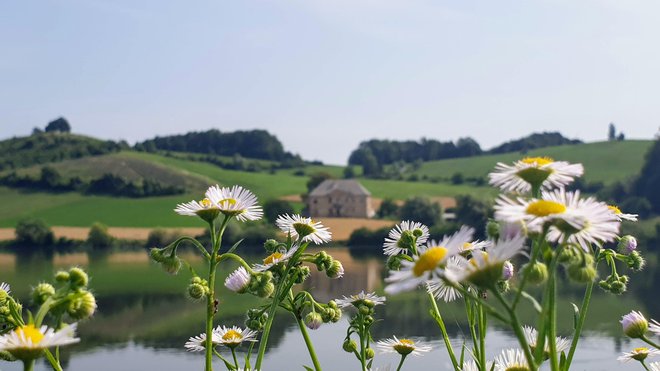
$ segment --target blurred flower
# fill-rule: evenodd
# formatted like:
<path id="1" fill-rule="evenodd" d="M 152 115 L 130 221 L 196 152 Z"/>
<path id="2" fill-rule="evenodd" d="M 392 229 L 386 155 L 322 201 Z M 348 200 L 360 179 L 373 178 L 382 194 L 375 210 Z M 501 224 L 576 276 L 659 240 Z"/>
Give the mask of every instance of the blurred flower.
<path id="1" fill-rule="evenodd" d="M 199 335 L 189 338 L 188 342 L 186 342 L 184 346 L 187 351 L 194 352 L 201 352 L 205 351 L 206 347 L 206 332 Z M 219 339 L 216 333 L 212 331 L 212 344 L 215 346 L 220 343 Z"/>
<path id="2" fill-rule="evenodd" d="M 264 259 L 263 260 L 263 264 L 255 264 L 253 268 L 256 272 L 261 272 L 265 271 L 278 264 L 287 261 L 294 255 L 298 248 L 298 246 L 293 246 L 289 251 L 283 252 L 277 251 L 271 254 Z"/>
<path id="3" fill-rule="evenodd" d="M 251 277 L 250 273 L 243 267 L 241 266 L 229 275 L 225 280 L 225 286 L 230 290 L 234 292 L 240 293 L 244 293 L 250 283 Z"/>
<path id="4" fill-rule="evenodd" d="M 509 261 L 508 260 L 504 262 L 502 272 L 502 279 L 506 281 L 510 280 L 514 275 L 514 268 L 513 264 Z"/>
<path id="5" fill-rule="evenodd" d="M 616 206 L 612 205 L 608 205 L 609 210 L 612 212 L 619 221 L 625 220 L 630 221 L 637 221 L 638 219 L 638 214 L 630 214 L 622 213 L 622 211 Z"/>
<path id="6" fill-rule="evenodd" d="M 230 348 L 233 348 L 239 345 L 245 341 L 253 342 L 257 341 L 256 338 L 257 332 L 249 329 L 242 329 L 236 326 L 230 328 L 223 326 L 218 326 L 214 331 L 214 339 L 217 335 L 219 344 L 225 345 Z"/>
<path id="7" fill-rule="evenodd" d="M 431 351 L 432 347 L 422 342 L 417 341 L 410 339 L 398 339 L 395 335 L 394 337 L 385 340 L 381 340 L 377 342 L 377 348 L 383 353 L 397 353 L 401 355 L 407 355 L 411 354 L 415 356 L 418 356 L 425 352 Z"/>
<path id="8" fill-rule="evenodd" d="M 495 357 L 495 371 L 525 371 L 530 370 L 529 366 L 522 350 L 518 349 L 506 349 L 508 350 L 503 350 L 501 354 Z"/>
<path id="9" fill-rule="evenodd" d="M 31 324 L 21 326 L 1 336 L 0 337 L 0 351 L 7 351 L 18 359 L 25 360 L 37 359 L 42 353 L 44 349 L 72 344 L 80 341 L 80 339 L 75 337 L 76 323 L 66 326 L 58 331 L 46 326 L 42 326 L 38 328 Z"/>
<path id="10" fill-rule="evenodd" d="M 660 336 L 660 323 L 659 323 L 655 320 L 651 320 L 651 322 L 649 326 L 649 330 L 655 334 Z"/>
<path id="11" fill-rule="evenodd" d="M 640 361 L 640 362 L 651 356 L 655 356 L 660 354 L 660 351 L 655 349 L 651 349 L 644 347 L 639 347 L 634 349 L 630 352 L 624 352 L 622 356 L 618 357 L 617 360 L 623 362 L 628 362 L 632 360 Z"/>
<path id="12" fill-rule="evenodd" d="M 443 278 L 436 278 L 426 282 L 427 286 L 427 291 L 437 298 L 442 300 L 447 303 L 461 297 L 461 293 L 451 285 L 447 284 Z M 461 270 L 461 264 L 464 264 L 464 260 L 461 260 L 454 255 L 447 260 L 446 269 L 451 270 Z"/>
<path id="13" fill-rule="evenodd" d="M 384 304 L 387 298 L 379 296 L 372 292 L 367 294 L 363 291 L 358 294 L 351 295 L 349 298 L 345 296 L 341 299 L 334 300 L 339 308 L 345 308 L 352 305 L 353 306 L 358 307 L 363 304 L 371 307 Z"/>
<path id="14" fill-rule="evenodd" d="M 429 228 L 422 223 L 410 221 L 403 221 L 391 230 L 386 238 L 383 246 L 385 255 L 392 256 L 404 253 L 409 249 L 412 248 L 413 240 L 416 244 L 415 247 L 423 245 L 429 238 Z"/>
<path id="15" fill-rule="evenodd" d="M 500 188 L 505 191 L 522 193 L 531 191 L 533 185 L 545 189 L 556 188 L 561 188 L 573 182 L 574 178 L 582 175 L 584 171 L 582 164 L 573 164 L 563 161 L 555 161 L 551 158 L 547 157 L 527 157 L 515 162 L 513 166 L 502 163 L 498 163 L 495 168 L 495 171 L 489 174 L 490 184 Z"/>
<path id="16" fill-rule="evenodd" d="M 526 338 L 528 344 L 534 353 L 537 343 L 538 334 L 537 330 L 529 326 L 523 326 L 523 331 Z M 555 342 L 557 353 L 560 353 L 566 350 L 570 347 L 571 341 L 563 337 L 557 336 Z M 546 341 L 544 346 L 544 350 L 546 357 L 549 356 L 550 346 L 548 342 Z"/>

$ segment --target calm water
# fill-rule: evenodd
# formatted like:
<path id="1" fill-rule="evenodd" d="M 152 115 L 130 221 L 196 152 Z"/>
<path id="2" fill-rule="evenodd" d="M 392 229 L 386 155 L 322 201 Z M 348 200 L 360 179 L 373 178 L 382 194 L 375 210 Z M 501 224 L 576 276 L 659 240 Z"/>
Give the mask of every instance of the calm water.
<path id="1" fill-rule="evenodd" d="M 183 293 L 190 275 L 183 271 L 177 276 L 169 276 L 148 261 L 146 253 L 135 252 L 96 257 L 80 254 L 58 255 L 51 259 L 40 257 L 19 257 L 9 254 L 0 254 L 0 281 L 10 282 L 13 291 L 24 302 L 28 301 L 30 286 L 42 280 L 49 280 L 55 270 L 75 265 L 86 267 L 92 277 L 91 285 L 97 296 L 99 309 L 93 320 L 81 324 L 79 334 L 83 343 L 67 348 L 65 369 L 73 371 L 160 370 L 202 370 L 204 356 L 185 352 L 182 346 L 190 336 L 199 334 L 204 328 L 204 305 L 186 300 Z M 584 338 L 580 343 L 574 364 L 574 370 L 640 370 L 637 364 L 621 364 L 615 360 L 619 353 L 641 345 L 622 337 L 618 318 L 634 308 L 654 318 L 660 318 L 660 299 L 654 289 L 660 281 L 660 270 L 648 269 L 633 276 L 628 293 L 618 297 L 595 290 Z M 428 314 L 428 299 L 420 292 L 388 298 L 387 305 L 377 308 L 376 317 L 384 320 L 373 326 L 375 339 L 393 336 L 416 337 L 432 343 L 435 350 L 422 357 L 408 359 L 404 370 L 449 370 L 449 362 L 436 325 Z M 306 285 L 319 300 L 324 301 L 365 290 L 382 290 L 383 262 L 381 256 L 353 257 L 347 249 L 332 249 L 332 255 L 344 263 L 346 274 L 342 280 L 333 280 L 314 274 Z M 303 370 L 302 365 L 311 365 L 301 337 L 293 321 L 281 312 L 272 331 L 264 370 Z M 348 322 L 344 319 L 336 324 L 325 325 L 310 334 L 325 370 L 358 370 L 359 365 L 355 358 L 342 351 L 341 346 Z M 245 311 L 260 302 L 251 296 L 229 293 L 221 288 L 220 312 L 217 324 L 242 325 Z M 457 349 L 464 342 L 472 342 L 467 335 L 462 303 L 440 307 Z M 563 284 L 559 315 L 565 326 L 559 332 L 569 336 L 572 324 L 571 301 L 578 304 L 583 292 L 581 287 Z M 517 346 L 515 338 L 492 319 L 487 339 L 491 358 L 502 349 Z M 391 355 L 378 355 L 374 366 L 396 365 L 399 357 Z M 0 363 L 0 371 L 21 370 L 18 364 Z M 522 313 L 522 322 L 533 325 L 531 313 Z M 221 284 L 231 267 L 225 267 L 218 280 Z M 48 370 L 42 363 L 36 370 Z M 655 260 L 651 259 L 650 266 L 655 266 Z M 218 362 L 216 369 L 223 369 Z"/>

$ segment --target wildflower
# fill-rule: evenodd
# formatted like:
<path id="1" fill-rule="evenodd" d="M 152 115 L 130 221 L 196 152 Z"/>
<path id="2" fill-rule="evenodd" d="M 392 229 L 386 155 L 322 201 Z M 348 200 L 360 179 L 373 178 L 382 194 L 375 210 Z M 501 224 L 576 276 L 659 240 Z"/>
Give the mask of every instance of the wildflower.
<path id="1" fill-rule="evenodd" d="M 0 351 L 7 351 L 16 358 L 22 360 L 30 360 L 38 358 L 46 348 L 63 346 L 79 342 L 81 340 L 75 337 L 76 324 L 75 323 L 57 331 L 46 326 L 42 326 L 38 328 L 31 324 L 18 327 L 12 331 L 0 336 Z"/>
<path id="2" fill-rule="evenodd" d="M 234 348 L 240 344 L 245 341 L 253 342 L 257 341 L 256 338 L 257 332 L 249 329 L 242 329 L 236 326 L 230 328 L 223 326 L 218 326 L 213 332 L 215 337 L 217 335 L 219 344 L 225 345 L 230 348 Z"/>
<path id="3" fill-rule="evenodd" d="M 626 335 L 632 338 L 639 338 L 645 335 L 648 328 L 648 322 L 644 316 L 640 312 L 636 311 L 632 311 L 628 314 L 623 316 L 620 322 L 622 325 L 623 330 Z"/>
<path id="4" fill-rule="evenodd" d="M 515 162 L 513 166 L 502 163 L 498 163 L 495 168 L 495 171 L 489 174 L 490 184 L 506 191 L 523 193 L 528 192 L 534 187 L 547 189 L 554 188 L 562 188 L 572 182 L 574 178 L 582 175 L 584 171 L 582 164 L 573 164 L 563 161 L 555 161 L 551 158 L 547 157 L 527 157 Z"/>
<path id="5" fill-rule="evenodd" d="M 631 253 L 637 249 L 637 241 L 634 236 L 626 235 L 621 238 L 617 246 L 620 253 L 627 255 L 631 254 Z"/>
<path id="6" fill-rule="evenodd" d="M 421 355 L 422 353 L 430 351 L 432 347 L 422 342 L 409 339 L 398 339 L 395 335 L 393 337 L 385 340 L 381 340 L 377 342 L 377 348 L 383 353 L 397 353 L 403 356 L 406 356 L 410 354 L 417 356 Z"/>
<path id="7" fill-rule="evenodd" d="M 523 326 L 523 331 L 528 344 L 534 353 L 537 343 L 538 333 L 536 329 L 528 326 Z M 555 342 L 555 347 L 558 353 L 560 353 L 566 350 L 570 347 L 571 342 L 567 338 L 557 336 Z M 549 358 L 550 345 L 546 340 L 544 348 L 545 358 Z"/>
<path id="8" fill-rule="evenodd" d="M 660 371 L 660 362 L 654 362 L 649 364 L 648 365 L 649 371 Z"/>
<path id="9" fill-rule="evenodd" d="M 194 352 L 201 352 L 205 351 L 206 347 L 206 333 L 199 334 L 201 335 L 190 337 L 184 346 L 187 351 Z M 214 330 L 211 337 L 212 343 L 214 347 L 220 343 L 220 340 L 218 336 Z"/>
<path id="10" fill-rule="evenodd" d="M 7 295 L 11 294 L 10 285 L 4 282 L 0 283 L 0 291 L 4 291 Z"/>
<path id="11" fill-rule="evenodd" d="M 310 218 L 303 217 L 297 214 L 291 215 L 286 214 L 278 216 L 276 223 L 279 228 L 285 233 L 289 234 L 295 238 L 299 238 L 304 242 L 311 241 L 318 245 L 329 242 L 331 239 L 331 233 L 328 228 L 323 226 L 320 222 L 315 222 Z"/>
<path id="12" fill-rule="evenodd" d="M 396 271 L 390 271 L 390 275 L 386 280 L 389 284 L 385 289 L 386 292 L 391 294 L 411 290 L 423 283 L 434 280 L 441 279 L 447 263 L 450 257 L 458 254 L 466 243 L 472 240 L 473 229 L 464 227 L 451 236 L 443 238 L 440 242 L 433 241 L 428 242 L 426 246 L 422 246 L 417 249 L 417 253 L 412 255 L 412 261 L 402 260 L 400 270 Z"/>
<path id="13" fill-rule="evenodd" d="M 642 362 L 650 356 L 655 356 L 660 354 L 660 351 L 655 349 L 651 349 L 644 347 L 639 347 L 634 349 L 630 352 L 624 352 L 622 356 L 618 357 L 617 360 L 623 362 L 628 362 L 634 360 Z"/>
<path id="14" fill-rule="evenodd" d="M 506 349 L 508 350 L 503 350 L 501 354 L 495 357 L 495 371 L 526 371 L 531 370 L 529 366 L 522 350 L 518 349 Z"/>
<path id="15" fill-rule="evenodd" d="M 429 230 L 427 226 L 419 222 L 407 221 L 403 221 L 394 227 L 389 233 L 383 245 L 385 255 L 392 256 L 404 253 L 413 248 L 413 243 L 415 248 L 424 244 L 429 239 Z"/>
<path id="16" fill-rule="evenodd" d="M 263 260 L 263 264 L 255 264 L 253 269 L 258 272 L 261 272 L 269 270 L 272 267 L 280 263 L 286 262 L 294 255 L 298 248 L 298 246 L 294 246 L 289 250 L 285 252 L 278 251 L 274 252 L 268 256 Z"/>
<path id="17" fill-rule="evenodd" d="M 432 294 L 435 298 L 441 299 L 445 302 L 449 303 L 462 296 L 458 290 L 441 278 L 437 278 L 426 282 L 427 287 L 427 291 Z M 454 256 L 449 258 L 446 265 L 446 269 L 455 270 L 460 270 L 463 261 Z"/>
<path id="18" fill-rule="evenodd" d="M 658 335 L 660 335 L 660 323 L 659 323 L 655 320 L 651 320 L 651 322 L 649 326 L 649 330 L 655 334 Z"/>
<path id="19" fill-rule="evenodd" d="M 244 293 L 250 284 L 251 276 L 249 272 L 245 268 L 241 266 L 229 275 L 225 280 L 225 286 L 230 290 L 234 292 L 240 293 Z"/>
<path id="20" fill-rule="evenodd" d="M 471 259 L 467 260 L 461 256 L 459 259 L 464 259 L 460 269 L 446 269 L 443 276 L 450 281 L 455 282 L 469 281 L 478 286 L 485 287 L 492 287 L 497 281 L 501 280 L 504 263 L 523 251 L 525 238 L 524 236 L 519 236 L 509 240 L 501 240 L 496 244 L 484 251 L 475 251 Z"/>
<path id="21" fill-rule="evenodd" d="M 220 187 L 217 185 L 209 188 L 206 192 L 206 196 L 213 204 L 217 206 L 220 212 L 227 216 L 235 216 L 239 221 L 254 220 L 259 220 L 263 215 L 262 209 L 257 203 L 257 197 L 250 191 L 240 186 L 233 186 L 232 188 L 224 187 Z"/>
<path id="22" fill-rule="evenodd" d="M 177 214 L 187 216 L 197 216 L 210 223 L 212 221 L 219 215 L 220 211 L 219 207 L 215 204 L 208 198 L 203 199 L 199 201 L 193 200 L 189 202 L 178 204 L 174 210 Z"/>
<path id="23" fill-rule="evenodd" d="M 630 221 L 637 221 L 638 219 L 638 214 L 628 214 L 624 213 L 616 206 L 612 205 L 608 205 L 609 210 L 612 212 L 619 221 L 625 220 Z"/>
<path id="24" fill-rule="evenodd" d="M 336 305 L 340 308 L 345 308 L 351 305 L 358 308 L 362 305 L 367 305 L 368 307 L 372 307 L 378 305 L 383 305 L 387 298 L 379 296 L 374 293 L 370 293 L 366 294 L 363 290 L 359 294 L 355 294 L 348 297 L 344 296 L 343 299 L 338 299 L 335 301 Z"/>

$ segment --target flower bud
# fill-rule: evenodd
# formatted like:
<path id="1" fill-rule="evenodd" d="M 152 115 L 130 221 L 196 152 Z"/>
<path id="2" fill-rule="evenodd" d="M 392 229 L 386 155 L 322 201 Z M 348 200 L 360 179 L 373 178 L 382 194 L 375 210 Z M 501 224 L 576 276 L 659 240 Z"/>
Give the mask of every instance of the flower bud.
<path id="1" fill-rule="evenodd" d="M 70 276 L 68 272 L 64 271 L 58 271 L 55 275 L 55 281 L 61 283 L 68 282 L 70 278 Z"/>
<path id="2" fill-rule="evenodd" d="M 33 289 L 32 294 L 32 299 L 35 305 L 40 306 L 45 303 L 47 299 L 55 295 L 55 288 L 51 284 L 47 283 L 40 283 Z"/>
<path id="3" fill-rule="evenodd" d="M 172 275 L 176 275 L 180 269 L 182 265 L 182 263 L 180 259 L 175 255 L 176 256 L 168 256 L 164 257 L 162 261 L 160 263 L 162 268 L 168 273 Z"/>
<path id="4" fill-rule="evenodd" d="M 190 298 L 194 300 L 199 300 L 203 298 L 204 296 L 208 294 L 208 288 L 205 286 L 201 284 L 197 283 L 192 283 L 188 286 L 187 291 L 187 293 Z"/>
<path id="5" fill-rule="evenodd" d="M 309 267 L 300 265 L 302 266 L 297 267 L 292 270 L 293 271 L 292 276 L 295 284 L 300 284 L 302 283 L 310 276 L 311 272 Z"/>
<path id="6" fill-rule="evenodd" d="M 627 257 L 627 263 L 629 267 L 630 268 L 635 271 L 639 271 L 642 270 L 645 265 L 645 261 L 644 259 L 639 252 L 635 250 L 630 253 Z"/>
<path id="7" fill-rule="evenodd" d="M 343 342 L 342 346 L 343 350 L 350 353 L 355 352 L 357 349 L 357 344 L 354 340 L 348 339 L 347 339 Z"/>
<path id="8" fill-rule="evenodd" d="M 373 348 L 370 347 L 365 350 L 365 354 L 367 359 L 371 359 L 375 356 L 375 352 Z"/>
<path id="9" fill-rule="evenodd" d="M 628 314 L 623 316 L 620 322 L 622 325 L 623 330 L 626 335 L 632 338 L 640 338 L 645 335 L 648 328 L 648 322 L 645 318 L 640 312 L 636 311 L 632 311 Z"/>
<path id="10" fill-rule="evenodd" d="M 269 253 L 272 253 L 276 251 L 279 245 L 279 244 L 276 240 L 272 239 L 269 239 L 265 241 L 264 246 L 265 250 Z"/>
<path id="11" fill-rule="evenodd" d="M 581 253 L 571 246 L 569 246 L 561 250 L 558 257 L 558 261 L 563 264 L 567 264 L 568 265 L 578 263 L 581 261 Z"/>
<path id="12" fill-rule="evenodd" d="M 76 320 L 80 320 L 88 318 L 92 316 L 97 308 L 97 304 L 94 296 L 88 291 L 83 291 L 73 295 L 67 307 L 67 312 L 72 319 Z"/>
<path id="13" fill-rule="evenodd" d="M 637 242 L 636 238 L 630 235 L 626 235 L 621 238 L 617 246 L 620 253 L 627 255 L 631 253 L 637 249 Z"/>
<path id="14" fill-rule="evenodd" d="M 306 326 L 310 329 L 315 330 L 319 328 L 323 322 L 322 319 L 321 315 L 315 312 L 309 312 L 305 317 L 304 322 Z"/>
<path id="15" fill-rule="evenodd" d="M 610 283 L 610 289 L 609 291 L 614 294 L 619 295 L 623 294 L 627 289 L 627 285 L 621 281 L 617 280 Z"/>
<path id="16" fill-rule="evenodd" d="M 529 263 L 525 264 L 522 268 L 524 273 L 527 277 L 529 283 L 534 285 L 538 285 L 546 281 L 548 277 L 548 270 L 546 264 L 536 261 L 537 262 Z"/>
<path id="17" fill-rule="evenodd" d="M 334 279 L 341 278 L 344 274 L 344 270 L 343 266 L 340 261 L 336 260 L 334 260 L 331 265 L 327 270 L 326 273 L 329 278 Z"/>
<path id="18" fill-rule="evenodd" d="M 250 273 L 242 266 L 241 266 L 229 275 L 225 280 L 224 285 L 230 290 L 237 293 L 245 293 L 250 285 L 251 277 Z"/>
<path id="19" fill-rule="evenodd" d="M 502 270 L 502 278 L 505 282 L 509 280 L 513 277 L 514 273 L 514 268 L 513 264 L 509 261 L 508 260 L 504 262 Z"/>
<path id="20" fill-rule="evenodd" d="M 583 283 L 593 282 L 597 275 L 597 272 L 593 264 L 588 264 L 584 265 L 580 264 L 572 264 L 567 268 L 569 278 L 576 282 Z"/>
<path id="21" fill-rule="evenodd" d="M 83 269 L 76 267 L 69 269 L 69 280 L 72 287 L 77 288 L 82 288 L 87 287 L 89 280 L 87 273 Z"/>
<path id="22" fill-rule="evenodd" d="M 401 260 L 398 256 L 394 255 L 396 256 L 389 256 L 386 262 L 387 269 L 389 270 L 396 271 L 400 270 L 401 266 Z"/>
<path id="23" fill-rule="evenodd" d="M 358 310 L 360 314 L 364 315 L 368 315 L 372 313 L 372 309 L 367 305 L 363 304 L 361 304 L 358 306 Z"/>
<path id="24" fill-rule="evenodd" d="M 162 262 L 164 258 L 164 256 L 161 249 L 155 247 L 151 249 L 150 250 L 149 254 L 151 259 L 156 262 Z"/>
<path id="25" fill-rule="evenodd" d="M 275 292 L 275 287 L 273 283 L 269 281 L 259 286 L 256 292 L 259 297 L 266 298 L 273 294 L 274 290 Z"/>
<path id="26" fill-rule="evenodd" d="M 500 236 L 500 227 L 499 223 L 493 220 L 489 220 L 486 226 L 486 233 L 489 239 L 492 240 L 498 240 Z"/>
<path id="27" fill-rule="evenodd" d="M 496 285 L 497 290 L 501 293 L 505 293 L 509 291 L 510 287 L 509 282 L 507 281 L 498 281 Z"/>

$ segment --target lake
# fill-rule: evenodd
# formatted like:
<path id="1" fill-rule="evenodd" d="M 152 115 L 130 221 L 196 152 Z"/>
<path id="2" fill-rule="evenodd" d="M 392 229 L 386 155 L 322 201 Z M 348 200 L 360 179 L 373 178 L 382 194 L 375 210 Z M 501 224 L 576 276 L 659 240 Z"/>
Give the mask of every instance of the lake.
<path id="1" fill-rule="evenodd" d="M 13 293 L 24 303 L 28 302 L 30 287 L 43 280 L 51 281 L 54 271 L 76 265 L 86 268 L 91 277 L 90 285 L 97 297 L 99 308 L 93 319 L 80 324 L 79 333 L 82 343 L 63 349 L 64 368 L 71 371 L 166 370 L 203 370 L 203 354 L 186 352 L 183 347 L 188 338 L 203 332 L 205 304 L 186 299 L 184 293 L 190 276 L 184 269 L 176 276 L 170 276 L 148 260 L 146 252 L 121 252 L 98 256 L 79 253 L 56 255 L 52 258 L 19 256 L 0 252 L 0 281 L 11 283 Z M 657 259 L 650 259 L 649 267 L 641 273 L 632 274 L 628 292 L 621 296 L 613 296 L 595 288 L 583 338 L 576 353 L 573 370 L 641 370 L 637 363 L 623 364 L 615 360 L 621 353 L 643 344 L 623 336 L 618 320 L 631 310 L 640 310 L 648 317 L 660 319 L 660 296 L 656 289 L 660 283 L 660 270 L 655 269 Z M 445 370 L 451 367 L 436 325 L 428 314 L 429 304 L 423 291 L 387 297 L 387 305 L 376 307 L 376 319 L 383 319 L 372 327 L 375 340 L 393 336 L 421 338 L 431 343 L 435 349 L 421 357 L 408 357 L 404 370 Z M 383 255 L 353 256 L 347 248 L 329 248 L 329 252 L 344 264 L 346 275 L 340 280 L 330 280 L 314 272 L 305 285 L 321 302 L 366 290 L 383 293 L 384 259 Z M 293 320 L 280 311 L 272 331 L 264 370 L 303 370 L 302 365 L 311 365 L 304 343 Z M 324 370 L 359 370 L 359 362 L 340 348 L 347 328 L 347 312 L 341 321 L 310 332 Z M 231 293 L 221 285 L 233 266 L 221 265 L 218 281 L 220 304 L 216 324 L 242 326 L 246 310 L 262 301 L 251 296 Z M 442 306 L 441 310 L 456 349 L 463 343 L 471 343 L 461 301 Z M 560 289 L 559 316 L 561 322 L 560 335 L 570 335 L 573 320 L 571 302 L 580 303 L 583 287 L 563 282 Z M 492 318 L 487 339 L 490 360 L 503 349 L 517 346 L 517 340 Z M 399 355 L 377 355 L 374 366 L 382 367 L 389 364 L 395 370 Z M 522 323 L 533 325 L 530 307 L 523 307 Z M 22 370 L 22 365 L 1 362 L 1 371 Z M 194 266 L 202 266 L 199 257 L 189 254 Z M 44 363 L 39 363 L 35 370 L 49 370 Z M 219 361 L 214 369 L 225 369 Z M 249 260 L 258 261 L 259 257 L 254 256 Z"/>

